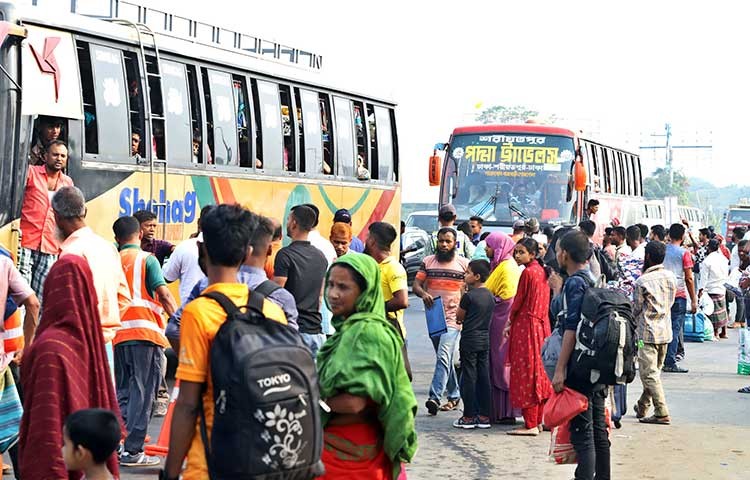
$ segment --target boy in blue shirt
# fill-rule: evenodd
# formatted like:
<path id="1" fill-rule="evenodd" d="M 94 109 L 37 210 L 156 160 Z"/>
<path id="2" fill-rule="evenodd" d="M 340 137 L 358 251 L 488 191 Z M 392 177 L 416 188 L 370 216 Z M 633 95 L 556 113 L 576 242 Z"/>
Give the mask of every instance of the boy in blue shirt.
<path id="1" fill-rule="evenodd" d="M 580 320 L 583 298 L 586 291 L 593 283 L 587 264 L 591 254 L 591 250 L 587 236 L 581 231 L 571 231 L 564 235 L 557 246 L 557 260 L 560 268 L 569 274 L 562 291 L 567 305 L 567 312 L 562 318 L 559 327 L 563 335 L 562 346 L 552 383 L 555 391 L 560 392 L 566 386 L 580 392 L 588 397 L 589 408 L 572 419 L 570 423 L 571 441 L 577 454 L 578 464 L 575 473 L 575 480 L 610 480 L 610 446 L 605 417 L 605 401 L 608 389 L 605 385 L 591 385 L 566 379 L 569 362 L 576 343 L 576 329 Z"/>

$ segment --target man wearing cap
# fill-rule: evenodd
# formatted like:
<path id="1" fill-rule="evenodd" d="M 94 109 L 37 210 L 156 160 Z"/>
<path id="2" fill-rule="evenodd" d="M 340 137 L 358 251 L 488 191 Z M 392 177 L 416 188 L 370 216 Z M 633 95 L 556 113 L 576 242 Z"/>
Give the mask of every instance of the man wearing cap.
<path id="1" fill-rule="evenodd" d="M 455 248 L 458 255 L 470 259 L 473 257 L 475 249 L 474 245 L 468 237 L 454 225 L 457 217 L 457 213 L 455 207 L 451 204 L 446 204 L 440 208 L 438 217 L 439 225 L 438 230 L 446 227 L 451 228 L 456 232 L 456 244 Z M 434 248 L 437 249 L 437 231 L 432 233 L 432 239 Z"/>
<path id="2" fill-rule="evenodd" d="M 510 236 L 514 243 L 516 243 L 525 237 L 526 233 L 526 223 L 524 219 L 519 219 L 514 222 L 512 227 L 513 231 L 512 235 Z"/>
<path id="3" fill-rule="evenodd" d="M 334 215 L 334 223 L 340 222 L 345 223 L 352 227 L 352 218 L 350 213 L 347 209 L 343 209 L 343 208 L 336 211 Z M 363 253 L 365 249 L 365 245 L 356 235 L 352 235 L 352 238 L 349 246 L 349 250 L 359 253 Z"/>

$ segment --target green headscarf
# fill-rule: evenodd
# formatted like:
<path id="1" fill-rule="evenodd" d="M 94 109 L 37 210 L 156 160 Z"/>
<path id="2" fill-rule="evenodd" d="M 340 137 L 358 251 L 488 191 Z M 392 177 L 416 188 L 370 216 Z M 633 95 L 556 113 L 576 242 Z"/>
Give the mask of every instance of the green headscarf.
<path id="1" fill-rule="evenodd" d="M 341 256 L 332 266 L 343 264 L 350 266 L 365 279 L 366 288 L 357 299 L 354 312 L 348 317 L 334 316 L 332 322 L 337 332 L 323 344 L 317 356 L 317 363 L 321 398 L 325 399 L 340 393 L 347 393 L 372 399 L 378 406 L 378 418 L 384 430 L 384 450 L 394 467 L 394 479 L 399 475 L 401 462 L 409 462 L 417 451 L 417 437 L 415 427 L 416 399 L 405 369 L 402 353 L 403 341 L 394 327 L 386 320 L 384 299 L 381 287 L 379 265 L 366 254 Z M 326 279 L 326 303 L 327 297 L 329 270 Z M 323 414 L 324 426 L 330 416 Z"/>

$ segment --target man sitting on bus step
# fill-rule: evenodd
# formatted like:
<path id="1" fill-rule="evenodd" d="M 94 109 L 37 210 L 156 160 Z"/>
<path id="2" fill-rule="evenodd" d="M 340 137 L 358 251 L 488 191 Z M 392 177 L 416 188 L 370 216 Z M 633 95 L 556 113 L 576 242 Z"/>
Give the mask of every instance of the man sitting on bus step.
<path id="1" fill-rule="evenodd" d="M 455 248 L 458 255 L 466 258 L 471 259 L 474 253 L 475 249 L 474 245 L 468 237 L 463 232 L 456 228 L 455 223 L 457 216 L 456 208 L 451 204 L 446 204 L 441 207 L 438 215 L 439 229 L 446 227 L 452 228 L 456 233 L 456 243 Z M 433 246 L 437 249 L 437 230 L 432 235 Z"/>
<path id="2" fill-rule="evenodd" d="M 40 116 L 38 120 L 37 132 L 37 143 L 30 149 L 29 160 L 31 165 L 38 166 L 45 164 L 44 157 L 45 152 L 52 142 L 59 140 L 62 132 L 63 121 L 60 118 L 47 116 Z"/>
<path id="3" fill-rule="evenodd" d="M 583 213 L 582 217 L 582 221 L 585 220 L 590 220 L 595 221 L 595 216 L 599 209 L 600 202 L 596 199 L 590 199 L 587 204 L 587 207 Z"/>
<path id="4" fill-rule="evenodd" d="M 57 227 L 51 206 L 52 195 L 63 187 L 73 185 L 73 180 L 62 172 L 66 168 L 68 151 L 64 142 L 55 139 L 46 147 L 43 165 L 30 166 L 28 170 L 20 221 L 21 237 L 21 245 L 18 264 L 19 270 L 41 301 L 43 297 L 43 285 L 47 275 L 59 252 L 59 241 L 56 234 Z"/>
<path id="5" fill-rule="evenodd" d="M 154 255 L 158 260 L 160 265 L 163 265 L 165 258 L 172 254 L 176 246 L 167 241 L 154 238 L 158 225 L 156 213 L 146 210 L 139 210 L 132 215 L 139 221 L 143 235 L 141 242 L 141 249 Z"/>

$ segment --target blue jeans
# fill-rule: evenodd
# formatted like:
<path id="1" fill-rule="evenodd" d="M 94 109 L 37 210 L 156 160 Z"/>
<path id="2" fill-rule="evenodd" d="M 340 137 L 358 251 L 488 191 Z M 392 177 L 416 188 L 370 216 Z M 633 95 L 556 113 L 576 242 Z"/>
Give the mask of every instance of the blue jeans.
<path id="1" fill-rule="evenodd" d="M 669 345 L 664 365 L 670 367 L 676 366 L 676 356 L 678 348 L 679 339 L 682 333 L 686 312 L 686 308 L 687 300 L 684 298 L 676 298 L 671 308 L 671 318 L 673 338 Z"/>
<path id="2" fill-rule="evenodd" d="M 439 404 L 444 392 L 449 400 L 456 400 L 460 398 L 459 386 L 456 376 L 454 365 L 454 357 L 456 348 L 460 338 L 460 331 L 452 327 L 448 327 L 447 332 L 437 337 L 431 337 L 432 342 L 436 353 L 436 364 L 429 392 L 429 399 L 436 400 Z"/>
<path id="3" fill-rule="evenodd" d="M 314 359 L 317 357 L 318 351 L 325 341 L 326 337 L 324 333 L 315 334 L 311 334 L 300 332 L 300 335 L 302 339 L 304 344 L 309 348 Z"/>

